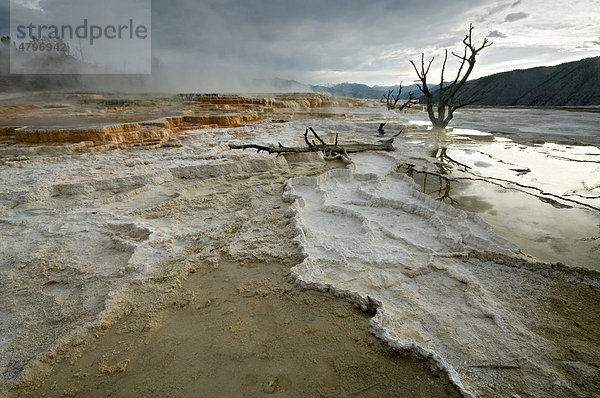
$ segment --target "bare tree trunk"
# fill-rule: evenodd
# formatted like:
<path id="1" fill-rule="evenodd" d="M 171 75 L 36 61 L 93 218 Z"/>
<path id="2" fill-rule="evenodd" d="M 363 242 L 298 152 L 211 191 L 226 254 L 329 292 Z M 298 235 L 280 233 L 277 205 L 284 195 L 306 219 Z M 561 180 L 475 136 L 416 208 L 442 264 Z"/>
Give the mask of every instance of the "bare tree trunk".
<path id="1" fill-rule="evenodd" d="M 425 68 L 424 52 L 422 55 L 420 68 L 417 68 L 415 62 L 410 61 L 421 83 L 417 86 L 424 95 L 426 99 L 428 116 L 434 127 L 439 128 L 445 128 L 453 117 L 456 110 L 465 106 L 470 105 L 485 98 L 485 96 L 479 96 L 475 95 L 468 98 L 460 98 L 458 95 L 459 90 L 464 86 L 474 67 L 476 61 L 476 57 L 481 50 L 493 44 L 485 38 L 479 48 L 472 43 L 472 36 L 473 26 L 471 23 L 468 33 L 463 40 L 464 50 L 462 56 L 453 52 L 451 54 L 460 60 L 459 68 L 453 82 L 444 87 L 444 75 L 448 56 L 448 52 L 446 49 L 441 74 L 441 79 L 438 93 L 439 96 L 436 104 L 427 84 L 427 75 L 434 59 L 433 56 Z M 437 105 L 437 115 L 434 109 L 434 105 Z M 466 64 L 467 70 L 462 73 Z"/>

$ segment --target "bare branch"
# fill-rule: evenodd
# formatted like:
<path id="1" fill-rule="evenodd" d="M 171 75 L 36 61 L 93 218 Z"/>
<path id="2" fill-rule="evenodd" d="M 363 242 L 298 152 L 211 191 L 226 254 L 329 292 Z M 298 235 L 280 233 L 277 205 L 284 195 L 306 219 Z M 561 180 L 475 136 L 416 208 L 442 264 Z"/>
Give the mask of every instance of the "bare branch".
<path id="1" fill-rule="evenodd" d="M 424 76 L 426 76 L 429 72 L 430 68 L 435 57 L 432 57 L 431 60 L 430 60 L 427 68 L 425 72 L 424 70 Z"/>
<path id="2" fill-rule="evenodd" d="M 318 135 L 311 126 L 310 128 L 309 126 L 309 129 L 313 134 L 319 141 L 322 145 L 327 145 Z"/>
<path id="3" fill-rule="evenodd" d="M 413 92 L 411 92 L 413 91 L 409 92 L 409 99 L 400 106 L 399 109 L 401 111 L 405 108 L 411 108 L 412 106 L 413 105 L 418 103 L 417 99 L 416 101 Z"/>
<path id="4" fill-rule="evenodd" d="M 392 140 L 400 135 L 404 130 L 404 128 L 402 128 L 398 133 L 393 136 L 392 136 L 391 140 L 392 138 Z"/>
<path id="5" fill-rule="evenodd" d="M 480 96 L 466 101 L 458 100 L 458 104 L 457 105 L 453 105 L 452 108 L 455 110 L 466 106 L 471 105 L 487 98 L 487 96 Z"/>
<path id="6" fill-rule="evenodd" d="M 441 104 L 444 88 L 443 84 L 444 82 L 444 73 L 448 56 L 448 52 L 449 51 L 445 50 L 445 55 L 442 67 L 441 74 L 440 84 L 439 91 L 439 100 Z"/>
<path id="7" fill-rule="evenodd" d="M 475 53 L 478 53 L 485 48 L 490 46 L 494 43 L 492 42 L 491 42 L 486 38 L 484 38 L 482 45 L 482 46 L 475 50 Z"/>
<path id="8" fill-rule="evenodd" d="M 448 123 L 453 117 L 453 112 L 457 109 L 474 103 L 482 99 L 482 97 L 456 101 L 457 93 L 464 86 L 472 71 L 476 62 L 476 57 L 480 51 L 492 44 L 486 37 L 478 48 L 474 45 L 472 35 L 474 27 L 471 23 L 467 33 L 462 41 L 464 47 L 462 56 L 454 52 L 450 53 L 460 61 L 459 67 L 453 81 L 448 85 L 444 86 L 444 77 L 447 64 L 448 50 L 445 51 L 444 60 L 442 66 L 437 104 L 437 116 L 433 108 L 434 104 L 433 97 L 427 85 L 427 76 L 434 58 L 430 60 L 429 64 L 425 67 L 424 53 L 422 53 L 420 71 L 414 61 L 410 61 L 418 77 L 422 84 L 417 86 L 425 96 L 427 101 L 427 111 L 430 119 L 435 127 L 446 127 Z"/>
<path id="9" fill-rule="evenodd" d="M 396 107 L 401 97 L 403 87 L 401 81 L 398 91 L 396 95 L 393 95 L 393 90 L 388 90 L 388 93 L 383 95 L 383 97 L 386 101 L 387 109 L 390 110 L 396 109 Z M 409 100 L 404 103 L 400 106 L 399 110 L 403 110 L 405 108 L 409 108 L 415 103 L 413 94 L 410 91 L 409 96 Z"/>
<path id="10" fill-rule="evenodd" d="M 312 148 L 312 144 L 309 142 L 308 137 L 308 128 L 305 130 L 304 137 L 305 142 L 309 148 Z"/>
<path id="11" fill-rule="evenodd" d="M 420 79 L 422 80 L 421 74 L 419 72 L 416 65 L 415 65 L 414 61 L 410 60 L 409 62 L 411 63 L 416 73 L 419 78 Z"/>
<path id="12" fill-rule="evenodd" d="M 392 95 L 392 90 L 388 90 L 387 96 L 386 94 L 383 94 L 382 98 L 385 99 L 388 104 L 389 104 L 390 98 Z"/>

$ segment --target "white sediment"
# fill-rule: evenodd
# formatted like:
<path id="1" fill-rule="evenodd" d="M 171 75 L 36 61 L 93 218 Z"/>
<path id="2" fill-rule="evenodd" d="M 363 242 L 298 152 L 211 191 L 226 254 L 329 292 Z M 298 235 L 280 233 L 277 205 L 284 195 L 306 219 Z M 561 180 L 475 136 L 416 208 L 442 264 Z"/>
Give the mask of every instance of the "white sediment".
<path id="1" fill-rule="evenodd" d="M 344 295 L 366 309 L 370 304 L 378 308 L 371 323 L 374 333 L 398 349 L 411 351 L 431 360 L 444 370 L 466 395 L 482 393 L 494 381 L 483 368 L 496 366 L 514 369 L 527 369 L 522 377 L 526 379 L 537 379 L 541 391 L 550 389 L 555 381 L 569 386 L 569 378 L 551 358 L 554 347 L 547 339 L 524 325 L 520 315 L 493 293 L 495 280 L 478 278 L 472 270 L 483 267 L 520 267 L 525 261 L 517 257 L 518 248 L 495 234 L 489 225 L 472 213 L 463 212 L 419 192 L 415 183 L 406 176 L 395 172 L 396 159 L 388 154 L 366 153 L 353 156 L 354 164 L 350 169 L 330 171 L 320 176 L 292 178 L 288 183 L 285 195 L 291 201 L 298 232 L 298 240 L 305 256 L 304 261 L 290 271 L 292 275 L 301 285 Z M 520 271 L 511 276 L 517 280 L 523 277 Z M 527 263 L 527 269 L 536 269 L 536 263 Z M 494 259 L 509 265 L 495 264 Z M 513 386 L 513 392 L 521 391 Z"/>

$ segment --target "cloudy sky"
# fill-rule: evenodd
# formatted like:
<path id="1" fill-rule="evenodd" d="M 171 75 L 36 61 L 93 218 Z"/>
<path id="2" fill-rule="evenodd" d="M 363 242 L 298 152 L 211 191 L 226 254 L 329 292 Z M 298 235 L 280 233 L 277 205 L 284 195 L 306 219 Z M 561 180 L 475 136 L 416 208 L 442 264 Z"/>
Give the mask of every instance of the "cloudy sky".
<path id="1" fill-rule="evenodd" d="M 422 52 L 439 60 L 445 48 L 458 50 L 470 22 L 475 26 L 474 36 L 478 41 L 487 36 L 495 44 L 482 52 L 472 78 L 512 69 L 556 64 L 600 54 L 600 0 L 580 0 L 573 2 L 562 0 L 496 0 L 492 1 L 442 0 L 354 0 L 338 1 L 316 0 L 208 0 L 153 0 L 152 5 L 152 54 L 175 83 L 185 80 L 210 88 L 236 84 L 238 79 L 278 77 L 313 84 L 352 82 L 387 85 L 403 80 L 406 84 L 416 79 L 408 60 L 419 58 Z M 9 0 L 0 0 L 0 34 L 8 34 Z M 44 9 L 54 7 L 65 0 L 14 0 Z"/>

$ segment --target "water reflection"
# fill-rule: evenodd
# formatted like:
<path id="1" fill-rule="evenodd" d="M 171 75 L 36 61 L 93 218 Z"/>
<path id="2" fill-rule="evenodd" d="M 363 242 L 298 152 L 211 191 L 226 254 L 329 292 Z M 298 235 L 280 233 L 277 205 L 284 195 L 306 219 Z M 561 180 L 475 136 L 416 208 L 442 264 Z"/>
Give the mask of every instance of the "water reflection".
<path id="1" fill-rule="evenodd" d="M 446 174 L 452 170 L 450 166 L 455 165 L 462 169 L 462 171 L 466 171 L 472 168 L 471 167 L 452 158 L 448 155 L 447 151 L 448 151 L 447 147 L 439 147 L 429 152 L 430 156 L 439 160 L 439 163 L 436 163 L 436 165 L 442 165 L 444 172 L 441 174 Z"/>
<path id="2" fill-rule="evenodd" d="M 443 151 L 437 149 L 433 154 L 437 159 L 434 170 L 421 170 L 413 164 L 406 163 L 398 166 L 396 170 L 412 178 L 420 187 L 420 191 L 435 199 L 463 210 L 475 212 L 493 227 L 496 233 L 519 246 L 524 254 L 543 261 L 559 262 L 600 271 L 597 260 L 600 249 L 600 213 L 586 209 L 549 203 L 538 196 L 516 189 L 510 189 L 502 186 L 495 181 L 452 174 L 453 166 L 443 155 Z"/>
<path id="3" fill-rule="evenodd" d="M 594 146 L 582 146 L 564 145 L 541 141 L 540 145 L 525 144 L 548 138 L 547 127 L 553 127 L 557 133 L 583 138 L 578 130 L 587 129 L 582 136 L 589 138 L 598 130 L 587 115 L 572 115 L 562 112 L 551 117 L 563 119 L 561 123 L 541 126 L 528 119 L 523 124 L 533 133 L 519 134 L 517 142 L 488 133 L 480 133 L 463 129 L 485 126 L 485 131 L 495 131 L 486 117 L 471 125 L 463 125 L 453 130 L 430 130 L 424 122 L 409 122 L 405 139 L 427 148 L 427 159 L 420 159 L 421 155 L 403 161 L 416 164 L 402 164 L 397 170 L 413 178 L 423 192 L 438 200 L 463 210 L 475 212 L 493 227 L 496 233 L 519 246 L 523 252 L 539 260 L 564 263 L 600 271 L 600 202 L 600 149 Z M 503 123 L 502 131 L 508 132 L 507 123 L 528 115 L 530 110 L 523 113 L 510 110 L 495 111 Z M 598 114 L 593 114 L 596 122 Z M 526 130 L 520 128 L 514 132 Z"/>
<path id="4" fill-rule="evenodd" d="M 415 165 L 411 164 L 402 164 L 397 169 L 398 172 L 404 173 L 413 179 L 415 182 L 421 186 L 421 192 L 433 197 L 437 200 L 447 203 L 453 206 L 458 205 L 458 201 L 451 196 L 452 186 L 453 180 L 442 175 L 449 172 L 443 164 L 436 164 L 439 169 L 439 173 L 434 173 L 415 170 Z"/>

